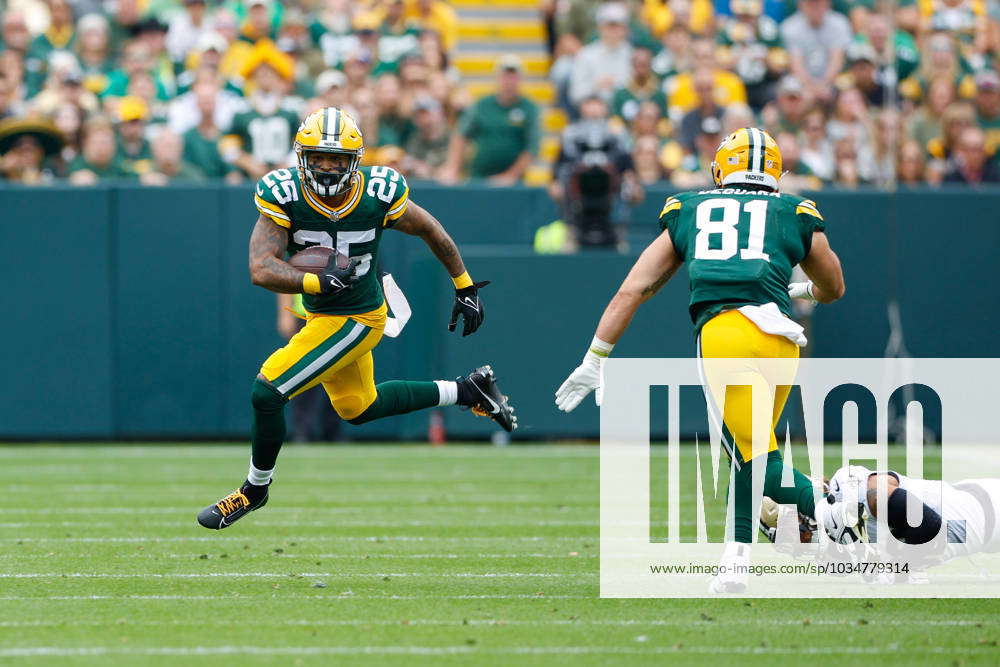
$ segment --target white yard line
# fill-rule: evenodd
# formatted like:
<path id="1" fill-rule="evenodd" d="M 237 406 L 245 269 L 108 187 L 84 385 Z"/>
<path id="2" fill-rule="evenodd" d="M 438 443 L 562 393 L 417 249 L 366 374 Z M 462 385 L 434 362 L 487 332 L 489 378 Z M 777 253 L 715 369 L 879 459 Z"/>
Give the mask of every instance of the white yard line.
<path id="1" fill-rule="evenodd" d="M 541 619 L 537 620 L 477 619 L 448 620 L 438 619 L 402 618 L 386 620 L 356 619 L 292 619 L 280 621 L 278 625 L 316 627 L 331 626 L 335 627 L 376 626 L 459 626 L 593 626 L 630 627 L 673 627 L 743 625 L 785 626 L 803 626 L 802 620 L 776 620 L 757 618 L 706 621 L 702 620 L 624 619 Z M 958 627 L 978 627 L 995 626 L 997 621 L 914 619 L 905 621 L 891 620 L 879 621 L 878 625 L 901 626 Z M 212 620 L 188 620 L 124 621 L 123 626 L 184 626 L 226 625 L 230 622 L 224 619 Z M 0 621 L 0 627 L 17 628 L 66 626 L 68 621 Z M 824 626 L 856 626 L 856 620 L 813 620 L 809 625 Z M 109 621 L 86 621 L 77 619 L 70 622 L 75 626 L 101 627 L 109 625 Z"/>
<path id="2" fill-rule="evenodd" d="M 432 600 L 504 600 L 527 599 L 596 599 L 594 595 L 504 594 L 421 595 L 355 594 L 348 591 L 338 595 L 282 595 L 281 599 L 318 600 Z M 22 601 L 55 600 L 65 601 L 96 600 L 170 600 L 181 601 L 204 600 L 224 600 L 231 601 L 251 599 L 251 596 L 235 594 L 231 595 L 181 595 L 132 594 L 128 595 L 96 595 L 0 596 L 0 601 Z"/>
<path id="3" fill-rule="evenodd" d="M 70 578 L 93 579 L 116 579 L 227 578 L 281 578 L 286 579 L 291 577 L 308 578 L 368 578 L 373 577 L 406 578 L 410 577 L 427 578 L 443 577 L 450 578 L 540 578 L 583 577 L 598 576 L 599 572 L 564 572 L 527 573 L 519 572 L 504 573 L 488 572 L 484 573 L 464 572 L 431 573 L 419 572 L 383 572 L 361 573 L 325 572 L 304 572 L 300 573 L 278 572 L 219 572 L 197 573 L 119 573 L 50 572 L 46 573 L 0 573 L 0 579 Z"/>
<path id="4" fill-rule="evenodd" d="M 403 528 L 408 527 L 434 527 L 468 529 L 487 527 L 511 527 L 515 526 L 534 527 L 599 527 L 599 520 L 536 520 L 525 518 L 520 520 L 504 521 L 479 521 L 471 523 L 456 523 L 433 520 L 368 521 L 332 519 L 327 521 L 305 521 L 293 520 L 281 522 L 271 521 L 254 521 L 253 525 L 259 527 L 288 527 L 290 523 L 297 527 L 326 527 L 330 528 L 347 527 Z M 0 522 L 0 528 L 90 527 L 113 528 L 121 528 L 123 523 L 117 522 L 88 521 L 70 522 L 42 522 Z M 144 520 L 139 524 L 130 527 L 150 528 L 177 527 L 189 528 L 195 525 L 193 521 L 152 521 Z M 636 521 L 634 522 L 620 522 L 619 525 L 647 525 L 646 522 Z M 696 522 L 692 520 L 681 524 L 695 526 Z"/>
<path id="5" fill-rule="evenodd" d="M 479 648 L 467 646 L 340 646 L 318 647 L 210 646 L 182 647 L 91 647 L 87 648 L 31 647 L 0 649 L 0 657 L 21 657 L 54 656 L 63 657 L 117 655 L 162 656 L 253 655 L 280 655 L 303 656 L 336 655 L 585 655 L 625 654 L 632 655 L 704 654 L 709 655 L 843 655 L 932 654 L 961 655 L 979 654 L 998 655 L 998 648 L 935 646 L 920 646 L 908 647 L 894 644 L 884 646 L 864 647 L 840 646 L 791 648 L 752 646 L 685 646 L 659 647 L 609 646 L 536 646 L 501 648 Z"/>
<path id="6" fill-rule="evenodd" d="M 479 541 L 526 541 L 530 542 L 573 541 L 589 543 L 596 543 L 597 537 L 593 535 L 571 536 L 477 536 L 344 536 L 330 535 L 328 536 L 284 536 L 266 539 L 275 543 L 285 544 L 290 542 L 323 541 L 398 542 Z M 260 541 L 261 537 L 244 535 L 236 536 L 205 535 L 200 536 L 147 537 L 0 537 L 0 542 L 32 543 L 37 542 L 134 543 L 155 542 L 241 542 Z"/>

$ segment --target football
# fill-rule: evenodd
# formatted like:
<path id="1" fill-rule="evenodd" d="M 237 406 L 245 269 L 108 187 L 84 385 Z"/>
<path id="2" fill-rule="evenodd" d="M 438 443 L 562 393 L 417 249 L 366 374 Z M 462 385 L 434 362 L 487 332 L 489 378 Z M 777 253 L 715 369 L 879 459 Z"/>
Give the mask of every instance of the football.
<path id="1" fill-rule="evenodd" d="M 301 271 L 315 274 L 319 274 L 327 265 L 331 254 L 337 253 L 337 266 L 345 269 L 349 262 L 349 258 L 345 255 L 338 253 L 335 249 L 325 246 L 311 246 L 293 255 L 288 259 L 288 263 L 295 268 Z"/>

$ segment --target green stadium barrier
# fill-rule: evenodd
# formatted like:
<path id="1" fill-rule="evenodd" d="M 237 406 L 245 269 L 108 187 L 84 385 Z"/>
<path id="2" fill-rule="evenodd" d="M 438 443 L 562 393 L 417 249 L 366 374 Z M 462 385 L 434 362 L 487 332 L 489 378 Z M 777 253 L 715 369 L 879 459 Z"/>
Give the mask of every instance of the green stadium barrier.
<path id="1" fill-rule="evenodd" d="M 263 358 L 282 342 L 275 330 L 275 296 L 250 284 L 247 273 L 247 240 L 256 215 L 246 187 L 211 186 L 157 189 L 128 185 L 104 185 L 93 188 L 0 186 L 4 215 L 0 236 L 7 251 L 2 271 L 5 287 L 1 438 L 244 438 L 249 424 L 249 386 Z M 449 279 L 419 240 L 400 234 L 386 234 L 380 268 L 393 273 L 415 309 L 403 337 L 383 340 L 376 355 L 376 378 L 453 378 L 486 361 L 493 364 L 520 413 L 519 437 L 527 439 L 592 436 L 597 433 L 597 411 L 590 400 L 570 416 L 557 412 L 551 400 L 555 388 L 578 361 L 602 309 L 643 245 L 657 234 L 656 217 L 668 189 L 654 189 L 634 212 L 629 255 L 594 252 L 570 256 L 536 255 L 530 250 L 534 230 L 558 216 L 543 189 L 456 188 L 414 183 L 414 200 L 438 215 L 461 246 L 474 278 L 494 281 L 483 293 L 488 319 L 478 334 L 467 338 L 445 332 L 453 292 Z M 813 355 L 842 357 L 882 356 L 889 336 L 887 304 L 896 295 L 909 353 L 919 356 L 1000 356 L 1000 321 L 990 289 L 1000 232 L 996 219 L 1000 190 L 886 192 L 824 192 L 816 197 L 828 221 L 831 240 L 844 262 L 848 295 L 833 308 L 818 308 L 813 319 Z M 686 312 L 687 278 L 683 271 L 643 310 L 615 353 L 627 356 L 692 356 L 694 341 Z M 363 439 L 423 438 L 427 428 L 426 412 L 371 423 L 351 433 Z M 443 411 L 450 435 L 480 437 L 492 432 L 491 423 L 451 409 Z"/>

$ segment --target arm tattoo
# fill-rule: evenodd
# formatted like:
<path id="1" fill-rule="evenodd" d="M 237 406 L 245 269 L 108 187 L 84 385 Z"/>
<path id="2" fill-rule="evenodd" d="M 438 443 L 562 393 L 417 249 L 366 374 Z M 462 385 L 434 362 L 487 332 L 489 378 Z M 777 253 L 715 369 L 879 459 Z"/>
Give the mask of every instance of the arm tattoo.
<path id="1" fill-rule="evenodd" d="M 249 253 L 249 265 L 252 283 L 278 293 L 301 293 L 304 273 L 294 268 L 283 260 L 287 246 L 288 234 L 284 228 L 261 216 L 256 223 L 250 240 Z"/>
<path id="2" fill-rule="evenodd" d="M 408 206 L 406 211 L 393 228 L 408 234 L 420 236 L 453 278 L 459 276 L 466 271 L 464 263 L 456 245 L 439 221 L 424 209 L 411 201 Z"/>
<path id="3" fill-rule="evenodd" d="M 668 282 L 676 272 L 678 267 L 677 266 L 673 266 L 666 269 L 656 281 L 642 290 L 643 297 L 651 296 L 660 290 L 666 282 Z"/>

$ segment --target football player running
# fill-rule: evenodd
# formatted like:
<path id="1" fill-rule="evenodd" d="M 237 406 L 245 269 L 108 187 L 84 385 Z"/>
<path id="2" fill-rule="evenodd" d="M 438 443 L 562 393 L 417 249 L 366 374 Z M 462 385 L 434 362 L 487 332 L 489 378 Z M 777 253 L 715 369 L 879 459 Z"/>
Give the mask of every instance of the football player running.
<path id="1" fill-rule="evenodd" d="M 698 358 L 797 359 L 805 340 L 801 327 L 790 319 L 790 297 L 806 298 L 828 304 L 842 297 L 845 287 L 840 262 L 827 241 L 824 221 L 814 202 L 778 191 L 783 162 L 776 142 L 764 130 L 740 128 L 722 140 L 710 169 L 717 188 L 668 197 L 659 217 L 662 233 L 644 250 L 605 310 L 582 362 L 555 392 L 558 409 L 570 412 L 592 391 L 599 388 L 602 360 L 610 355 L 640 305 L 653 296 L 673 275 L 687 261 L 691 294 L 689 311 L 695 328 Z M 802 513 L 815 518 L 839 542 L 845 529 L 859 523 L 856 503 L 815 504 L 812 482 L 794 470 L 794 487 L 781 486 L 783 463 L 773 431 L 791 387 L 768 380 L 760 364 L 750 364 L 737 377 L 726 377 L 720 392 L 709 365 L 700 364 L 709 377 L 705 392 L 711 415 L 723 413 L 723 444 L 735 470 L 734 517 L 723 555 L 728 574 L 720 574 L 710 585 L 711 592 L 742 592 L 746 587 L 749 546 L 754 532 L 751 478 L 752 467 L 751 387 L 773 396 L 769 441 L 764 462 L 764 494 L 783 504 L 795 504 Z M 789 285 L 792 269 L 798 263 L 811 281 Z"/>
<path id="2" fill-rule="evenodd" d="M 324 108 L 309 115 L 300 126 L 294 140 L 297 168 L 272 170 L 258 181 L 253 199 L 259 215 L 250 240 L 249 261 L 252 283 L 278 293 L 302 293 L 308 323 L 264 362 L 252 388 L 251 462 L 247 479 L 239 488 L 198 513 L 198 523 L 209 529 L 222 529 L 266 504 L 273 471 L 286 434 L 284 407 L 288 401 L 309 388 L 321 383 L 338 415 L 354 425 L 430 407 L 459 404 L 492 419 L 508 432 L 517 427 L 513 409 L 499 390 L 491 367 L 483 365 L 457 381 L 391 381 L 374 384 L 372 351 L 382 338 L 388 310 L 375 267 L 382 233 L 389 228 L 422 238 L 451 276 L 456 292 L 449 330 L 454 331 L 461 316 L 464 336 L 474 333 L 484 321 L 484 308 L 477 291 L 488 282 L 473 283 L 453 240 L 432 215 L 409 199 L 409 187 L 401 174 L 386 166 L 359 167 L 364 148 L 361 132 L 352 116 L 338 108 Z M 320 275 L 298 270 L 285 261 L 286 254 L 318 245 L 337 249 Z M 350 258 L 337 263 L 338 255 Z"/>

